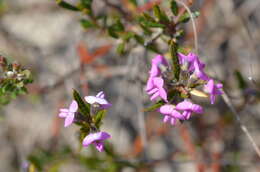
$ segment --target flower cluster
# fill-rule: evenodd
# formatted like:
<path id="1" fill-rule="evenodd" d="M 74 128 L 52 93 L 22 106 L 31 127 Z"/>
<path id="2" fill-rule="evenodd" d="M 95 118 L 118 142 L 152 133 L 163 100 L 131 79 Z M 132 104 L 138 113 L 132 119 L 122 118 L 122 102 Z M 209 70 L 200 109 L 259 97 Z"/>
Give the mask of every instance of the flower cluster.
<path id="1" fill-rule="evenodd" d="M 106 132 L 100 132 L 102 131 L 97 132 L 98 129 L 94 126 L 90 129 L 94 130 L 92 132 L 88 133 L 84 139 L 82 145 L 85 147 L 90 146 L 88 145 L 93 144 L 100 153 L 104 150 L 104 140 L 108 140 L 111 136 Z M 64 127 L 69 127 L 72 123 L 77 121 L 77 114 L 79 119 L 82 115 L 79 113 L 77 113 L 78 109 L 78 104 L 76 100 L 73 100 L 68 109 L 64 108 L 60 109 L 59 117 L 64 118 L 65 118 Z M 95 96 L 87 96 L 84 98 L 87 103 L 91 105 L 91 107 L 100 110 L 106 109 L 112 106 L 105 98 L 105 95 L 103 91 L 101 91 Z M 85 122 L 90 122 L 86 120 Z"/>
<path id="2" fill-rule="evenodd" d="M 191 101 L 191 94 L 199 96 L 199 94 L 205 95 L 204 97 L 209 95 L 211 104 L 214 104 L 217 95 L 222 94 L 221 87 L 222 89 L 222 83 L 217 83 L 212 79 L 204 72 L 205 64 L 201 62 L 196 54 L 192 53 L 186 54 L 178 53 L 178 59 L 180 67 L 180 79 L 177 81 L 172 78 L 171 71 L 173 71 L 170 66 L 165 57 L 161 55 L 158 55 L 152 59 L 152 64 L 151 69 L 149 72 L 150 76 L 147 82 L 146 89 L 147 94 L 150 95 L 150 100 L 152 101 L 157 99 L 161 99 L 164 103 L 158 110 L 164 117 L 163 122 L 169 122 L 173 125 L 175 125 L 177 120 L 186 120 L 190 119 L 192 113 L 203 114 L 203 109 L 201 105 L 195 104 Z M 203 86 L 202 91 L 196 90 L 196 88 Z"/>

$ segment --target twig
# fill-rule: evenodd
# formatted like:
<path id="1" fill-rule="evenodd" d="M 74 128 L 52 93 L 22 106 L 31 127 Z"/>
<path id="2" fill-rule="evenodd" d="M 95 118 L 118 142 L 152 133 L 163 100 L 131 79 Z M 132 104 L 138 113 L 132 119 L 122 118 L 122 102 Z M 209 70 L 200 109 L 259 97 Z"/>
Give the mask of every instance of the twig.
<path id="1" fill-rule="evenodd" d="M 231 101 L 224 90 L 222 89 L 223 92 L 222 97 L 224 101 L 230 109 L 232 113 L 233 113 L 236 118 L 237 122 L 239 123 L 240 127 L 244 133 L 245 133 L 252 145 L 255 151 L 259 157 L 260 159 L 260 150 L 253 138 L 251 134 L 249 132 L 247 128 L 243 123 L 238 113 L 234 107 Z"/>
<path id="2" fill-rule="evenodd" d="M 194 35 L 194 41 L 195 51 L 197 55 L 198 53 L 198 44 L 197 31 L 194 19 L 193 18 L 192 12 L 191 11 L 189 7 L 183 2 L 179 0 L 176 0 L 176 2 L 182 5 L 187 11 L 189 13 L 192 24 Z"/>

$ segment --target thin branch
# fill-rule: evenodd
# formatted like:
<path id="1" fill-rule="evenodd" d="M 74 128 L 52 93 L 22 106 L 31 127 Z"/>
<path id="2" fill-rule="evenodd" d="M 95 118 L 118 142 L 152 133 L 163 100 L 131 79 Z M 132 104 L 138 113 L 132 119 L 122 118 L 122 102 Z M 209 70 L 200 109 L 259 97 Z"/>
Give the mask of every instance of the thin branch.
<path id="1" fill-rule="evenodd" d="M 176 0 L 176 2 L 182 5 L 187 11 L 189 13 L 192 24 L 194 35 L 194 41 L 195 51 L 197 55 L 198 53 L 198 44 L 197 31 L 195 21 L 194 21 L 192 13 L 189 7 L 183 2 L 179 0 Z"/>
<path id="2" fill-rule="evenodd" d="M 239 123 L 240 127 L 244 133 L 245 133 L 252 145 L 255 151 L 259 157 L 260 159 L 260 150 L 253 138 L 251 134 L 249 132 L 247 128 L 243 123 L 238 113 L 232 103 L 228 96 L 224 90 L 222 90 L 223 92 L 222 97 L 224 101 L 230 109 L 232 113 L 233 113 L 236 118 L 237 122 Z"/>

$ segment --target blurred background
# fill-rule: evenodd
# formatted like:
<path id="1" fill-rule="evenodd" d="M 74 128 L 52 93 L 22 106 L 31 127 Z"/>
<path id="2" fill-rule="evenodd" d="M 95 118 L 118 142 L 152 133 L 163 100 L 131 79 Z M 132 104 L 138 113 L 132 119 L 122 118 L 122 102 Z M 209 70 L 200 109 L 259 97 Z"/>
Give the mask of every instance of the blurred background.
<path id="1" fill-rule="evenodd" d="M 5 107 L 1 107 L 0 116 L 0 172 L 22 171 L 28 162 L 28 157 L 36 156 L 40 157 L 46 149 L 62 156 L 61 148 L 65 147 L 71 152 L 77 152 L 79 144 L 77 140 L 77 126 L 63 128 L 63 120 L 57 117 L 59 108 L 68 106 L 72 99 L 72 87 L 80 90 L 83 95 L 94 95 L 101 90 L 105 91 L 107 99 L 114 105 L 109 111 L 102 129 L 111 133 L 112 137 L 110 141 L 115 147 L 115 151 L 125 159 L 135 162 L 141 161 L 147 164 L 147 168 L 139 171 L 169 172 L 173 171 L 184 172 L 203 171 L 260 172 L 259 158 L 237 122 L 235 117 L 219 95 L 216 105 L 210 105 L 208 100 L 197 99 L 205 108 L 205 113 L 201 115 L 195 115 L 187 122 L 173 126 L 162 123 L 162 115 L 156 112 L 144 112 L 145 108 L 151 104 L 144 90 L 151 59 L 155 54 L 148 52 L 142 47 L 135 47 L 128 55 L 119 55 L 114 51 L 118 42 L 97 30 L 84 30 L 79 23 L 82 14 L 69 11 L 61 8 L 53 0 L 0 0 L 0 53 L 12 60 L 17 61 L 32 71 L 34 78 L 34 83 L 29 85 L 29 94 L 18 98 Z M 260 103 L 259 99 L 260 79 L 260 0 L 194 0 L 191 9 L 199 10 L 201 14 L 196 21 L 198 33 L 200 58 L 207 64 L 206 70 L 208 74 L 222 81 L 229 96 L 243 122 L 247 126 L 255 141 L 260 147 Z M 95 162 L 70 160 L 62 160 L 56 170 L 63 172 L 100 171 L 91 168 L 86 164 Z M 193 47 L 193 31 L 190 22 L 185 28 L 186 34 L 182 44 Z M 102 10 L 107 7 L 104 2 L 95 0 L 93 9 Z M 85 147 L 80 154 L 88 156 L 97 156 L 95 151 Z M 41 170 L 49 172 L 52 164 L 56 159 L 47 164 L 48 155 L 43 154 L 47 165 Z M 111 3 L 124 7 L 125 0 L 110 0 Z M 150 0 L 138 0 L 138 5 L 145 5 Z M 136 171 L 130 168 L 124 168 L 123 171 Z M 80 59 L 85 59 L 85 64 L 83 68 Z M 243 86 L 241 86 L 241 78 L 238 73 L 242 74 Z"/>

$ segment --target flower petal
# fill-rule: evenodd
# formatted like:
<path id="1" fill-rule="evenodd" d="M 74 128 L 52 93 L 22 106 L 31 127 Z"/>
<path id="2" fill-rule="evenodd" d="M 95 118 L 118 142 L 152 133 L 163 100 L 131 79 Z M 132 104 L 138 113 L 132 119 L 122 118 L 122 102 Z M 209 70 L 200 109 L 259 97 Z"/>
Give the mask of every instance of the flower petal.
<path id="1" fill-rule="evenodd" d="M 191 108 L 192 111 L 196 113 L 201 114 L 203 113 L 203 109 L 200 105 L 194 104 L 193 104 Z"/>
<path id="2" fill-rule="evenodd" d="M 175 110 L 173 110 L 172 114 L 171 112 L 172 117 L 183 120 L 185 120 L 185 116 L 182 115 L 182 114 Z"/>
<path id="3" fill-rule="evenodd" d="M 97 102 L 97 100 L 98 98 L 94 96 L 87 96 L 84 98 L 86 102 L 90 104 L 95 104 L 93 103 Z"/>
<path id="4" fill-rule="evenodd" d="M 69 109 L 68 109 L 63 108 L 58 111 L 62 112 L 66 113 L 69 112 Z"/>
<path id="5" fill-rule="evenodd" d="M 210 97 L 211 104 L 214 104 L 215 103 L 215 99 L 216 97 L 213 93 Z"/>
<path id="6" fill-rule="evenodd" d="M 155 92 L 150 98 L 151 101 L 155 100 L 159 95 L 159 92 Z"/>
<path id="7" fill-rule="evenodd" d="M 74 100 L 73 100 L 69 108 L 69 111 L 72 112 L 76 112 L 78 108 L 78 105 L 76 101 Z"/>
<path id="8" fill-rule="evenodd" d="M 167 94 L 165 90 L 163 89 L 165 88 L 160 88 L 159 91 L 160 97 L 166 102 L 168 102 L 167 98 Z"/>
<path id="9" fill-rule="evenodd" d="M 176 123 L 176 119 L 175 118 L 171 118 L 171 125 L 175 125 Z"/>
<path id="10" fill-rule="evenodd" d="M 164 81 L 161 77 L 155 77 L 153 80 L 154 85 L 159 88 L 162 87 L 163 87 Z"/>
<path id="11" fill-rule="evenodd" d="M 170 118 L 170 116 L 166 115 L 165 114 L 163 121 L 164 123 L 168 123 L 167 122 Z"/>
<path id="12" fill-rule="evenodd" d="M 154 88 L 149 91 L 146 93 L 149 95 L 156 93 L 158 90 L 158 88 Z"/>
<path id="13" fill-rule="evenodd" d="M 111 137 L 108 133 L 104 132 L 99 132 L 95 133 L 91 133 L 84 138 L 83 142 L 83 146 L 87 147 L 90 143 L 91 144 L 96 141 L 102 141 L 110 138 Z"/>
<path id="14" fill-rule="evenodd" d="M 161 72 L 157 65 L 152 64 L 151 70 L 149 71 L 150 75 L 150 77 L 156 77 L 156 76 L 160 75 Z"/>
<path id="15" fill-rule="evenodd" d="M 205 90 L 210 94 L 212 94 L 214 90 L 214 80 L 212 79 L 211 78 L 205 86 Z"/>
<path id="16" fill-rule="evenodd" d="M 146 89 L 146 91 L 148 91 L 152 89 L 153 87 L 154 89 L 153 78 L 154 77 L 150 77 L 147 82 Z"/>
<path id="17" fill-rule="evenodd" d="M 68 113 L 62 112 L 60 112 L 59 115 L 59 117 L 63 118 L 67 117 Z"/>
<path id="18" fill-rule="evenodd" d="M 105 96 L 104 92 L 102 91 L 101 91 L 95 96 L 99 98 L 104 98 Z"/>
<path id="19" fill-rule="evenodd" d="M 73 123 L 74 117 L 74 113 L 69 113 L 65 119 L 64 127 L 67 127 Z"/>
<path id="20" fill-rule="evenodd" d="M 155 55 L 157 56 L 152 59 L 152 64 L 154 65 L 158 65 L 162 64 L 166 66 L 168 66 L 168 63 L 164 56 L 163 56 L 159 54 L 157 55 Z"/>
<path id="21" fill-rule="evenodd" d="M 174 106 L 172 105 L 167 104 L 162 106 L 161 106 L 159 110 L 160 112 L 161 113 L 165 115 L 168 115 L 172 114 L 173 110 L 174 110 Z"/>
<path id="22" fill-rule="evenodd" d="M 104 143 L 102 142 L 94 142 L 94 144 L 96 148 L 99 152 L 102 152 L 104 149 Z"/>
<path id="23" fill-rule="evenodd" d="M 185 100 L 181 102 L 176 105 L 176 109 L 179 110 L 190 110 L 190 109 L 192 105 L 193 104 L 189 101 Z"/>

